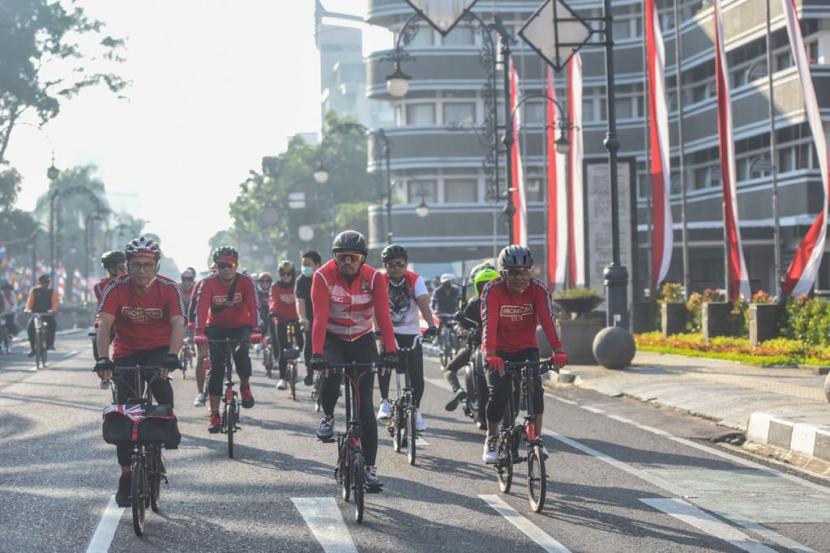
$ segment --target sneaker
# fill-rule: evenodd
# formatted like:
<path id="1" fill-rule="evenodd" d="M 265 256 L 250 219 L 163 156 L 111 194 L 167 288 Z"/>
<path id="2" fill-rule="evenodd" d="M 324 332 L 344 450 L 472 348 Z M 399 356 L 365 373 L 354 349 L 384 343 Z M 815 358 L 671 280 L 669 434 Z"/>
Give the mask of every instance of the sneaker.
<path id="1" fill-rule="evenodd" d="M 391 418 L 391 405 L 387 399 L 382 399 L 378 410 L 377 417 L 378 420 L 383 420 Z"/>
<path id="2" fill-rule="evenodd" d="M 242 401 L 241 400 L 242 407 L 248 409 L 252 408 L 255 404 L 255 400 L 249 387 L 240 390 Z"/>
<path id="3" fill-rule="evenodd" d="M 370 489 L 377 490 L 383 487 L 382 481 L 377 477 L 376 468 L 375 466 L 367 466 L 365 473 L 365 486 Z"/>
<path id="4" fill-rule="evenodd" d="M 307 374 L 304 378 L 304 383 L 306 386 L 310 386 L 313 385 L 313 375 L 311 374 Z"/>
<path id="5" fill-rule="evenodd" d="M 445 410 L 450 412 L 455 410 L 461 401 L 463 401 L 466 397 L 466 393 L 463 389 L 459 388 L 453 392 L 449 402 L 445 406 Z"/>
<path id="6" fill-rule="evenodd" d="M 417 432 L 423 432 L 428 428 L 421 414 L 420 410 L 415 410 L 415 427 Z"/>
<path id="7" fill-rule="evenodd" d="M 209 427 L 208 429 L 209 433 L 214 434 L 219 433 L 221 429 L 221 418 L 218 412 L 215 412 L 210 414 L 209 421 Z"/>
<path id="8" fill-rule="evenodd" d="M 479 430 L 487 430 L 487 422 L 483 420 L 480 420 L 476 422 L 476 425 Z"/>
<path id="9" fill-rule="evenodd" d="M 27 354 L 28 357 L 34 357 L 35 353 L 33 349 L 30 349 L 28 353 Z"/>
<path id="10" fill-rule="evenodd" d="M 332 440 L 334 433 L 334 417 L 330 416 L 324 415 L 321 420 L 320 424 L 316 432 L 316 436 L 319 440 L 324 441 L 328 441 Z"/>
<path id="11" fill-rule="evenodd" d="M 205 406 L 206 400 L 205 394 L 203 393 L 198 393 L 194 401 L 193 406 L 198 407 Z"/>
<path id="12" fill-rule="evenodd" d="M 497 436 L 488 436 L 485 441 L 482 458 L 486 464 L 495 464 L 498 459 L 498 455 L 496 447 L 497 443 Z"/>
<path id="13" fill-rule="evenodd" d="M 287 388 L 287 384 L 285 380 L 280 378 L 276 386 L 277 390 L 286 390 Z"/>
<path id="14" fill-rule="evenodd" d="M 131 507 L 131 502 L 130 492 L 131 488 L 131 476 L 122 474 L 119 479 L 117 491 L 115 497 L 118 507 Z"/>

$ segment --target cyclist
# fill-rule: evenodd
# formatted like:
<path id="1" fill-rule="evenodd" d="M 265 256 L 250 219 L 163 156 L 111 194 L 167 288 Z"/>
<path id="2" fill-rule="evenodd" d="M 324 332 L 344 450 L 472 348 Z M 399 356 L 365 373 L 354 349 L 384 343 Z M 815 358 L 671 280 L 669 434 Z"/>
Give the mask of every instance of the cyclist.
<path id="1" fill-rule="evenodd" d="M 101 261 L 103 268 L 107 271 L 108 276 L 96 283 L 93 288 L 96 299 L 100 304 L 104 291 L 109 283 L 116 278 L 126 274 L 126 258 L 124 253 L 119 250 L 111 250 L 102 254 Z"/>
<path id="2" fill-rule="evenodd" d="M 182 291 L 186 306 L 189 305 L 194 293 L 196 272 L 194 268 L 188 267 L 180 274 L 180 286 Z"/>
<path id="3" fill-rule="evenodd" d="M 195 334 L 203 342 L 205 337 L 210 340 L 208 348 L 212 368 L 208 384 L 210 408 L 209 433 L 219 433 L 221 426 L 219 407 L 225 373 L 225 345 L 220 341 L 225 339 L 240 340 L 234 347 L 233 359 L 240 381 L 240 391 L 243 408 L 251 408 L 256 404 L 250 388 L 251 366 L 249 351 L 249 341 L 252 330 L 258 331 L 260 326 L 255 287 L 250 277 L 237 272 L 239 254 L 235 248 L 221 245 L 212 252 L 212 259 L 217 271 L 204 279 L 204 283 L 199 289 L 196 302 Z"/>
<path id="4" fill-rule="evenodd" d="M 313 376 L 310 363 L 312 351 L 312 341 L 311 334 L 314 311 L 311 296 L 312 275 L 322 265 L 322 258 L 317 251 L 312 250 L 304 253 L 301 259 L 301 274 L 297 279 L 295 290 L 297 309 L 304 336 L 304 346 L 303 350 L 306 372 L 304 383 L 308 386 L 313 385 Z"/>
<path id="5" fill-rule="evenodd" d="M 499 273 L 490 265 L 475 267 L 470 274 L 475 293 L 462 310 L 456 314 L 455 319 L 461 326 L 469 331 L 467 339 L 467 347 L 462 350 L 451 360 L 446 369 L 445 377 L 451 387 L 451 397 L 445 407 L 446 411 L 454 411 L 460 402 L 466 398 L 466 392 L 460 385 L 457 373 L 460 369 L 470 363 L 473 352 L 481 346 L 481 295 L 486 284 L 500 277 Z M 483 431 L 486 427 L 484 410 L 487 396 L 486 391 L 483 387 L 479 391 L 479 427 Z"/>
<path id="6" fill-rule="evenodd" d="M 34 287 L 29 294 L 25 310 L 27 314 L 36 313 L 40 313 L 42 320 L 48 324 L 46 335 L 47 345 L 47 349 L 54 350 L 54 346 L 56 327 L 55 313 L 57 312 L 59 303 L 57 292 L 51 288 L 51 277 L 45 273 L 38 278 L 39 286 Z M 35 335 L 34 318 L 29 321 L 27 329 L 30 346 L 29 357 L 33 357 L 35 353 L 34 348 Z"/>
<path id="7" fill-rule="evenodd" d="M 178 353 L 182 345 L 184 330 L 184 300 L 180 289 L 173 280 L 158 274 L 160 250 L 156 242 L 143 236 L 130 242 L 126 245 L 127 275 L 114 279 L 104 290 L 99 307 L 99 331 L 96 338 L 98 352 L 109 352 L 112 330 L 115 336 L 112 361 L 106 353 L 96 360 L 95 369 L 102 381 L 114 380 L 116 387 L 116 403 L 122 403 L 142 391 L 132 389 L 133 376 L 127 373 L 119 374 L 115 366 L 159 366 L 161 370 L 148 372 L 143 375 L 146 382 L 153 380 L 151 388 L 155 400 L 160 404 L 174 405 L 173 389 L 167 377 L 168 371 L 179 368 Z M 117 506 L 126 507 L 130 505 L 131 474 L 130 469 L 131 454 L 129 445 L 118 445 L 117 456 L 121 470 L 116 497 Z"/>
<path id="8" fill-rule="evenodd" d="M 434 291 L 432 296 L 431 307 L 439 319 L 439 333 L 447 323 L 452 320 L 455 314 L 461 306 L 461 292 L 458 286 L 454 286 L 455 275 L 451 273 L 445 273 L 440 276 L 439 285 Z"/>
<path id="9" fill-rule="evenodd" d="M 501 278 L 492 281 L 485 286 L 482 295 L 482 342 L 488 369 L 487 376 L 489 395 L 486 410 L 488 429 L 482 456 L 485 463 L 494 464 L 497 460 L 497 428 L 507 403 L 511 376 L 506 374 L 504 362 L 539 362 L 540 356 L 536 332 L 537 324 L 541 325 L 555 353 L 563 353 L 562 346 L 555 325 L 555 312 L 550 292 L 542 281 L 532 277 L 533 257 L 530 249 L 519 245 L 509 245 L 500 252 L 498 260 Z M 537 433 L 541 433 L 544 406 L 541 376 L 536 373 L 533 402 L 536 418 L 535 423 Z M 518 397 L 518 389 L 514 386 L 514 393 Z"/>
<path id="10" fill-rule="evenodd" d="M 273 283 L 272 276 L 267 272 L 258 273 L 256 280 L 257 304 L 259 308 L 260 316 L 262 320 L 267 320 L 269 313 L 269 299 L 271 287 Z"/>
<path id="11" fill-rule="evenodd" d="M 2 297 L 2 315 L 5 337 L 4 341 L 0 346 L 6 354 L 10 353 L 10 346 L 13 336 L 17 333 L 16 314 L 18 304 L 13 283 L 4 280 L 0 293 Z"/>
<path id="12" fill-rule="evenodd" d="M 207 370 L 209 365 L 209 356 L 206 344 L 196 341 L 196 347 L 197 355 L 195 371 L 197 390 L 197 395 L 194 401 L 193 405 L 197 407 L 202 407 L 206 405 L 205 387 Z M 204 285 L 205 279 L 202 279 L 193 286 L 191 294 L 190 300 L 187 304 L 187 318 L 188 326 L 194 324 L 194 335 L 195 333 L 195 325 L 197 301 L 201 287 Z M 211 273 L 215 272 L 215 268 L 211 267 Z"/>
<path id="13" fill-rule="evenodd" d="M 396 244 L 390 244 L 383 249 L 381 256 L 387 274 L 390 314 L 398 347 L 411 348 L 415 343 L 415 338 L 421 334 L 419 319 L 419 314 L 430 324 L 424 337 L 431 337 L 437 332 L 429 302 L 429 298 L 424 280 L 421 276 L 407 269 L 408 261 L 408 252 L 404 247 Z M 425 387 L 424 380 L 422 350 L 419 343 L 413 352 L 415 361 L 410 370 L 414 406 L 416 410 L 416 430 L 421 432 L 427 429 L 419 408 Z M 377 419 L 385 419 L 391 418 L 391 407 L 388 401 L 391 373 L 387 373 L 378 377 L 379 387 L 382 400 L 378 410 Z"/>
<path id="14" fill-rule="evenodd" d="M 277 355 L 280 376 L 276 388 L 281 391 L 287 389 L 286 373 L 287 361 L 282 349 L 289 347 L 287 334 L 289 325 L 297 325 L 299 319 L 296 308 L 296 299 L 294 291 L 296 273 L 294 264 L 288 260 L 284 260 L 279 263 L 278 272 L 279 278 L 271 288 L 269 301 L 270 319 L 276 319 L 276 324 L 271 323 L 272 340 L 274 351 Z M 302 334 L 298 331 L 295 335 L 295 339 L 300 349 L 303 349 Z"/>
<path id="15" fill-rule="evenodd" d="M 313 274 L 312 297 L 315 313 L 312 335 L 312 367 L 317 370 L 325 369 L 328 363 L 338 364 L 349 362 L 365 363 L 380 361 L 373 333 L 373 320 L 377 321 L 384 346 L 383 362 L 387 370 L 397 367 L 398 357 L 394 333 L 390 317 L 386 278 L 383 273 L 364 263 L 368 250 L 368 244 L 364 236 L 357 231 L 347 230 L 337 235 L 333 242 L 332 251 L 333 258 Z M 362 427 L 362 443 L 366 458 L 366 484 L 370 489 L 379 490 L 382 485 L 376 474 L 377 424 L 374 414 L 373 400 L 374 374 L 359 377 L 367 369 L 358 369 L 352 374 L 358 387 L 359 417 Z M 321 401 L 324 414 L 316 434 L 319 440 L 330 441 L 334 432 L 334 408 L 338 398 L 342 376 L 338 373 L 325 378 L 321 392 Z"/>

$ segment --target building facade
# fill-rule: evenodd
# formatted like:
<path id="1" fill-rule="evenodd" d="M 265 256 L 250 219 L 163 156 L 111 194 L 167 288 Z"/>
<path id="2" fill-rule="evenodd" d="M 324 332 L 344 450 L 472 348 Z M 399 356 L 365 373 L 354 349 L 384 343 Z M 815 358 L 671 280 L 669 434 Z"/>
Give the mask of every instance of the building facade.
<path id="1" fill-rule="evenodd" d="M 423 23 L 405 50 L 416 59 L 403 63 L 403 71 L 413 77 L 408 94 L 401 100 L 387 94 L 385 78 L 394 68 L 381 51 L 367 57 L 368 97 L 393 103 L 396 125 L 385 130 L 392 144 L 391 167 L 395 184 L 394 239 L 410 248 L 416 261 L 452 261 L 488 257 L 507 241 L 503 201 L 492 199 L 492 169 L 482 165 L 490 146 L 482 136 L 488 112 L 483 86 L 487 73 L 480 60 L 484 43 L 481 34 L 463 22 L 445 38 Z M 763 0 L 724 0 L 725 41 L 731 77 L 739 212 L 746 259 L 753 289 L 773 290 L 772 178 L 770 174 L 765 12 Z M 704 0 L 679 0 L 681 17 L 684 175 L 687 199 L 690 288 L 724 287 L 723 225 L 714 79 L 713 10 Z M 648 287 L 649 256 L 649 184 L 646 175 L 646 139 L 642 0 L 615 0 L 613 7 L 616 75 L 616 106 L 621 160 L 627 164 L 633 186 L 621 204 L 626 262 L 635 281 L 634 298 L 642 297 Z M 779 204 L 783 272 L 822 204 L 821 180 L 795 68 L 792 61 L 780 1 L 772 0 L 772 31 Z M 545 250 L 545 198 L 544 103 L 529 101 L 524 105 L 521 136 L 529 215 L 529 242 L 541 259 Z M 673 0 L 658 0 L 665 45 L 673 172 L 671 193 L 675 246 L 668 280 L 682 282 L 680 143 L 678 139 Z M 604 50 L 590 45 L 582 51 L 584 77 L 583 132 L 586 165 L 605 162 L 606 107 Z M 830 4 L 824 0 L 796 0 L 823 118 L 830 123 Z M 498 14 L 514 34 L 540 5 L 540 0 L 478 1 L 474 11 L 486 22 Z M 524 95 L 543 92 L 542 60 L 519 39 L 514 53 Z M 413 11 L 400 0 L 369 0 L 368 21 L 398 33 Z M 586 241 L 591 286 L 602 286 L 597 268 L 608 262 L 608 250 Z M 373 247 L 383 245 L 384 214 L 380 206 L 369 213 Z M 567 3 L 582 15 L 602 16 L 600 0 L 571 0 Z M 828 289 L 830 282 L 825 258 L 818 285 Z M 429 216 L 420 219 L 414 209 L 423 199 L 429 207 Z M 588 193 L 586 211 L 591 213 L 591 203 L 606 199 Z"/>

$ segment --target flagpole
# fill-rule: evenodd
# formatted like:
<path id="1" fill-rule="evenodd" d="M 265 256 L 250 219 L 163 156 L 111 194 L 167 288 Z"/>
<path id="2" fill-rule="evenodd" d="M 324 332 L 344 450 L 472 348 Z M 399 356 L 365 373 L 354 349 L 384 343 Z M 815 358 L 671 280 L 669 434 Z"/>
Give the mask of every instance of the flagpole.
<path id="1" fill-rule="evenodd" d="M 683 126 L 684 118 L 684 104 L 682 90 L 682 72 L 681 68 L 682 54 L 681 32 L 680 34 L 681 20 L 678 4 L 678 0 L 674 0 L 673 10 L 674 14 L 675 48 L 676 83 L 676 96 L 678 120 L 677 122 L 679 158 L 679 173 L 681 193 L 681 213 L 682 247 L 683 284 L 685 294 L 688 299 L 690 285 L 689 266 L 689 253 L 687 211 L 687 196 Z"/>
<path id="2" fill-rule="evenodd" d="M 766 0 L 766 33 L 767 67 L 769 103 L 770 160 L 772 181 L 773 242 L 774 248 L 774 272 L 773 283 L 775 296 L 780 300 L 781 292 L 781 254 L 780 231 L 779 209 L 778 178 L 776 158 L 777 145 L 775 117 L 775 104 L 772 51 L 771 16 L 771 0 Z"/>
<path id="3" fill-rule="evenodd" d="M 649 294 L 649 298 L 656 298 L 656 291 L 652 289 L 654 285 L 653 242 L 652 209 L 653 185 L 651 181 L 651 164 L 650 130 L 651 119 L 649 115 L 650 97 L 649 82 L 648 51 L 647 42 L 648 38 L 646 30 L 647 26 L 645 22 L 646 16 L 644 11 L 643 34 L 644 65 L 645 69 L 643 74 L 644 92 L 644 112 L 645 158 L 644 162 L 645 170 L 645 176 L 644 183 L 648 183 L 650 192 L 646 195 L 647 209 L 646 218 L 648 255 L 646 256 Z M 634 210 L 638 209 L 635 204 Z"/>

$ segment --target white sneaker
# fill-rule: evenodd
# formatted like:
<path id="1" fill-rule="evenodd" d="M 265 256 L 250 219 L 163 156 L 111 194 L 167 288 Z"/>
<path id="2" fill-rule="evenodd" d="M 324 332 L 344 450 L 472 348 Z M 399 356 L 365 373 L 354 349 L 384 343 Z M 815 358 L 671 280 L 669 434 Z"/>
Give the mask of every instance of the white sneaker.
<path id="1" fill-rule="evenodd" d="M 287 388 L 287 384 L 285 380 L 280 378 L 276 386 L 277 390 L 286 390 Z"/>
<path id="2" fill-rule="evenodd" d="M 497 436 L 488 436 L 485 441 L 482 458 L 486 464 L 495 464 L 498 460 L 498 453 L 496 449 L 497 441 Z"/>
<path id="3" fill-rule="evenodd" d="M 380 404 L 377 415 L 377 419 L 381 420 L 391 418 L 391 405 L 387 399 L 383 399 Z"/>
<path id="4" fill-rule="evenodd" d="M 425 431 L 428 428 L 421 414 L 420 410 L 416 410 L 415 415 L 415 423 L 416 431 L 421 432 Z"/>
<path id="5" fill-rule="evenodd" d="M 204 393 L 198 393 L 195 399 L 193 404 L 194 406 L 199 407 L 204 406 L 206 402 L 206 398 Z"/>

